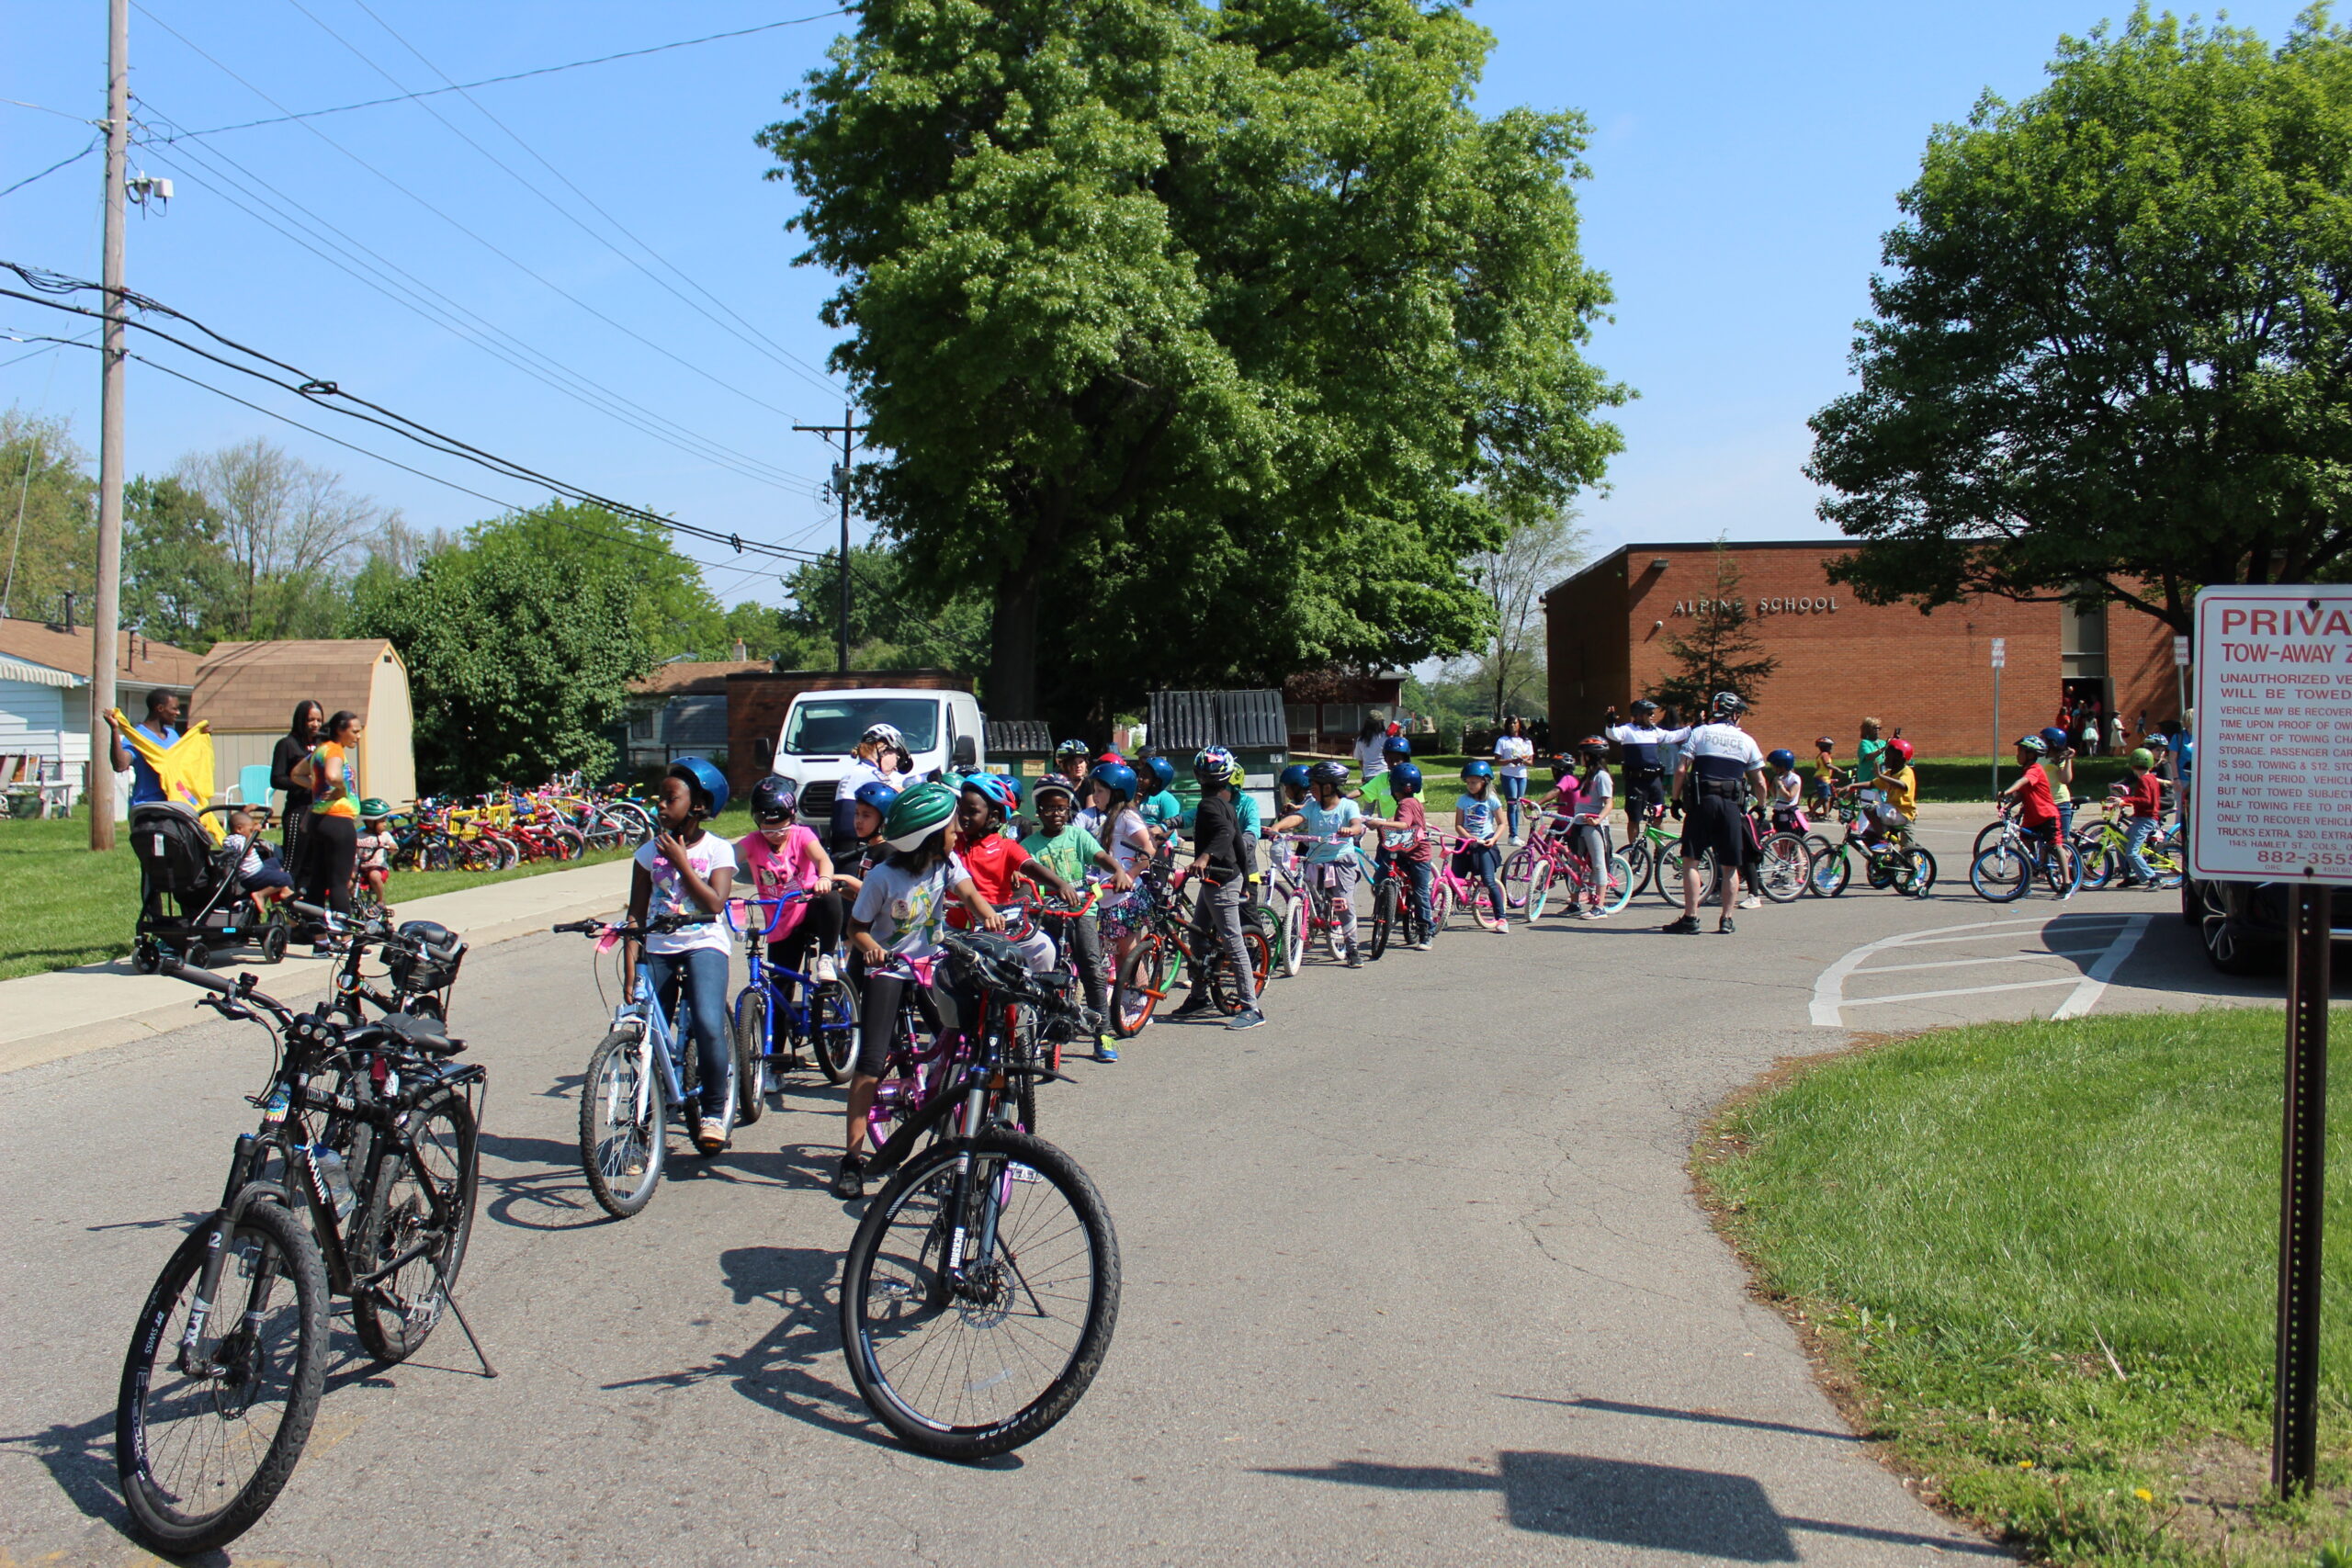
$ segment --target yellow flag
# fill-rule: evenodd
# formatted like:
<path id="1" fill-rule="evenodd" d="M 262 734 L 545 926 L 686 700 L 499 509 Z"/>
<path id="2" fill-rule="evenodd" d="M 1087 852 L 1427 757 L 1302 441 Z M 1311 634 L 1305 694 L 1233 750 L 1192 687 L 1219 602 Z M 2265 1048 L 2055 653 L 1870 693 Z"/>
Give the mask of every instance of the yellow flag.
<path id="1" fill-rule="evenodd" d="M 121 738 L 155 773 L 168 798 L 201 814 L 213 793 L 214 747 L 208 722 L 198 720 L 168 747 L 158 743 L 140 732 L 118 708 L 112 715 L 119 722 Z M 226 836 L 222 815 L 199 815 L 199 820 L 217 843 Z"/>

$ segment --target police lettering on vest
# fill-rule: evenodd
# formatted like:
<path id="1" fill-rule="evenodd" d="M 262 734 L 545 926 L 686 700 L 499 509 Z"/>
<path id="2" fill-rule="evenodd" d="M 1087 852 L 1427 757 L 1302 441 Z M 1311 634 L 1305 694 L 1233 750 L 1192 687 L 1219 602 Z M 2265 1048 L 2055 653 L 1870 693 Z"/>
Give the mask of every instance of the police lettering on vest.
<path id="1" fill-rule="evenodd" d="M 1729 723 L 1709 723 L 1691 728 L 1682 749 L 1690 763 L 1687 791 L 1690 799 L 1714 798 L 1740 799 L 1748 774 L 1764 767 L 1763 754 L 1754 739 L 1736 726 Z"/>

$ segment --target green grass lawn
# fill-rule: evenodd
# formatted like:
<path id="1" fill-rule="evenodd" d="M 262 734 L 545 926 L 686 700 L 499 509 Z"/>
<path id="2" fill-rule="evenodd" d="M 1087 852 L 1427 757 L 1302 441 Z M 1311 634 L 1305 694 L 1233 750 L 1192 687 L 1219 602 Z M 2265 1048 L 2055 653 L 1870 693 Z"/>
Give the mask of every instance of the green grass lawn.
<path id="1" fill-rule="evenodd" d="M 2322 1498 L 2289 1506 L 2266 1501 L 2275 1282 L 2283 1015 L 2251 1009 L 1958 1029 L 1925 1034 L 1823 1061 L 1724 1112 L 1699 1143 L 1693 1168 L 1730 1236 L 1823 1352 L 1857 1422 L 1945 1503 L 2039 1559 L 2104 1563 L 2306 1562 L 2317 1544 L 2352 1535 L 2344 1509 L 2352 1483 L 2352 1303 L 2343 1263 L 2352 1241 L 2352 1190 L 2338 1176 L 2329 1205 L 2323 1380 Z M 2339 1093 L 2329 1141 L 2333 1168 L 2343 1171 L 2352 1108 Z"/>
<path id="2" fill-rule="evenodd" d="M 119 824 L 117 848 L 102 854 L 88 851 L 86 817 L 69 820 L 0 820 L 0 979 L 102 962 L 129 953 L 138 902 L 139 870 Z M 537 862 L 503 873 L 394 873 L 388 892 L 394 904 L 502 881 L 620 858 L 624 851 L 596 852 L 576 863 Z M 747 811 L 730 811 L 713 825 L 732 840 L 752 830 Z"/>

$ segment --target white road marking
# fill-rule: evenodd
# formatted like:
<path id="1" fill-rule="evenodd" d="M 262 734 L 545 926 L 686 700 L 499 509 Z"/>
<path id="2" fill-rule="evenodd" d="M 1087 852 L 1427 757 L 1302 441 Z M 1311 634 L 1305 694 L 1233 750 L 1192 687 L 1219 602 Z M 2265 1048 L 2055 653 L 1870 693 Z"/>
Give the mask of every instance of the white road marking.
<path id="1" fill-rule="evenodd" d="M 2049 948 L 2025 951 L 2016 954 L 1987 957 L 1872 966 L 1866 972 L 1872 975 L 1945 968 L 1978 966 L 1982 964 L 2025 962 L 2042 957 L 2062 957 L 2103 951 L 2109 944 L 2102 943 L 2098 946 L 2086 948 Z"/>
<path id="2" fill-rule="evenodd" d="M 2081 1016 L 2094 1007 L 2152 920 L 2150 915 L 2117 913 L 2024 917 L 1896 933 L 1853 949 L 1825 968 L 1816 980 L 1809 1006 L 1810 1021 L 1818 1027 L 1841 1028 L 1844 1007 L 2072 985 L 2075 987 L 2053 1016 L 2066 1018 Z M 2116 927 L 2101 955 L 2085 974 L 2057 976 L 2046 981 L 2023 982 L 1850 999 L 1843 996 L 1846 980 L 1857 973 L 1879 973 L 1861 967 L 1871 956 L 1890 949 L 1990 940 L 2024 925 L 2046 929 L 2051 938 L 2075 934 L 2094 935 L 2091 928 Z M 1949 966 L 2011 961 L 2042 954 L 2035 953 L 1956 961 Z M 2088 947 L 2052 952 L 2051 957 L 2098 951 Z M 1939 966 L 1925 964 L 1891 966 L 1899 969 Z"/>
<path id="3" fill-rule="evenodd" d="M 2154 917 L 2143 913 L 2132 918 L 2132 923 L 2115 938 L 2105 954 L 2096 962 L 2078 985 L 2074 994 L 2052 1014 L 2053 1021 L 2086 1015 L 2097 1003 L 2120 966 L 2131 955 Z"/>

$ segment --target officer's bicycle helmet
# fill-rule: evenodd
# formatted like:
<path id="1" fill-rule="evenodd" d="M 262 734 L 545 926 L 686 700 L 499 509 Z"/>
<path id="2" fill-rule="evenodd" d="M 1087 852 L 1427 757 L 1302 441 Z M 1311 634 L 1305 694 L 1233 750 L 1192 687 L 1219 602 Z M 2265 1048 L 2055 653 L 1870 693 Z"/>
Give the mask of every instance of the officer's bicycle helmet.
<path id="1" fill-rule="evenodd" d="M 1630 711 L 1635 718 L 1647 718 L 1657 714 L 1659 710 L 1657 703 L 1646 698 L 1640 698 L 1633 701 L 1630 705 Z"/>
<path id="2" fill-rule="evenodd" d="M 1714 694 L 1710 704 L 1711 716 L 1717 721 L 1728 720 L 1747 711 L 1748 704 L 1736 694 L 1726 690 Z"/>

